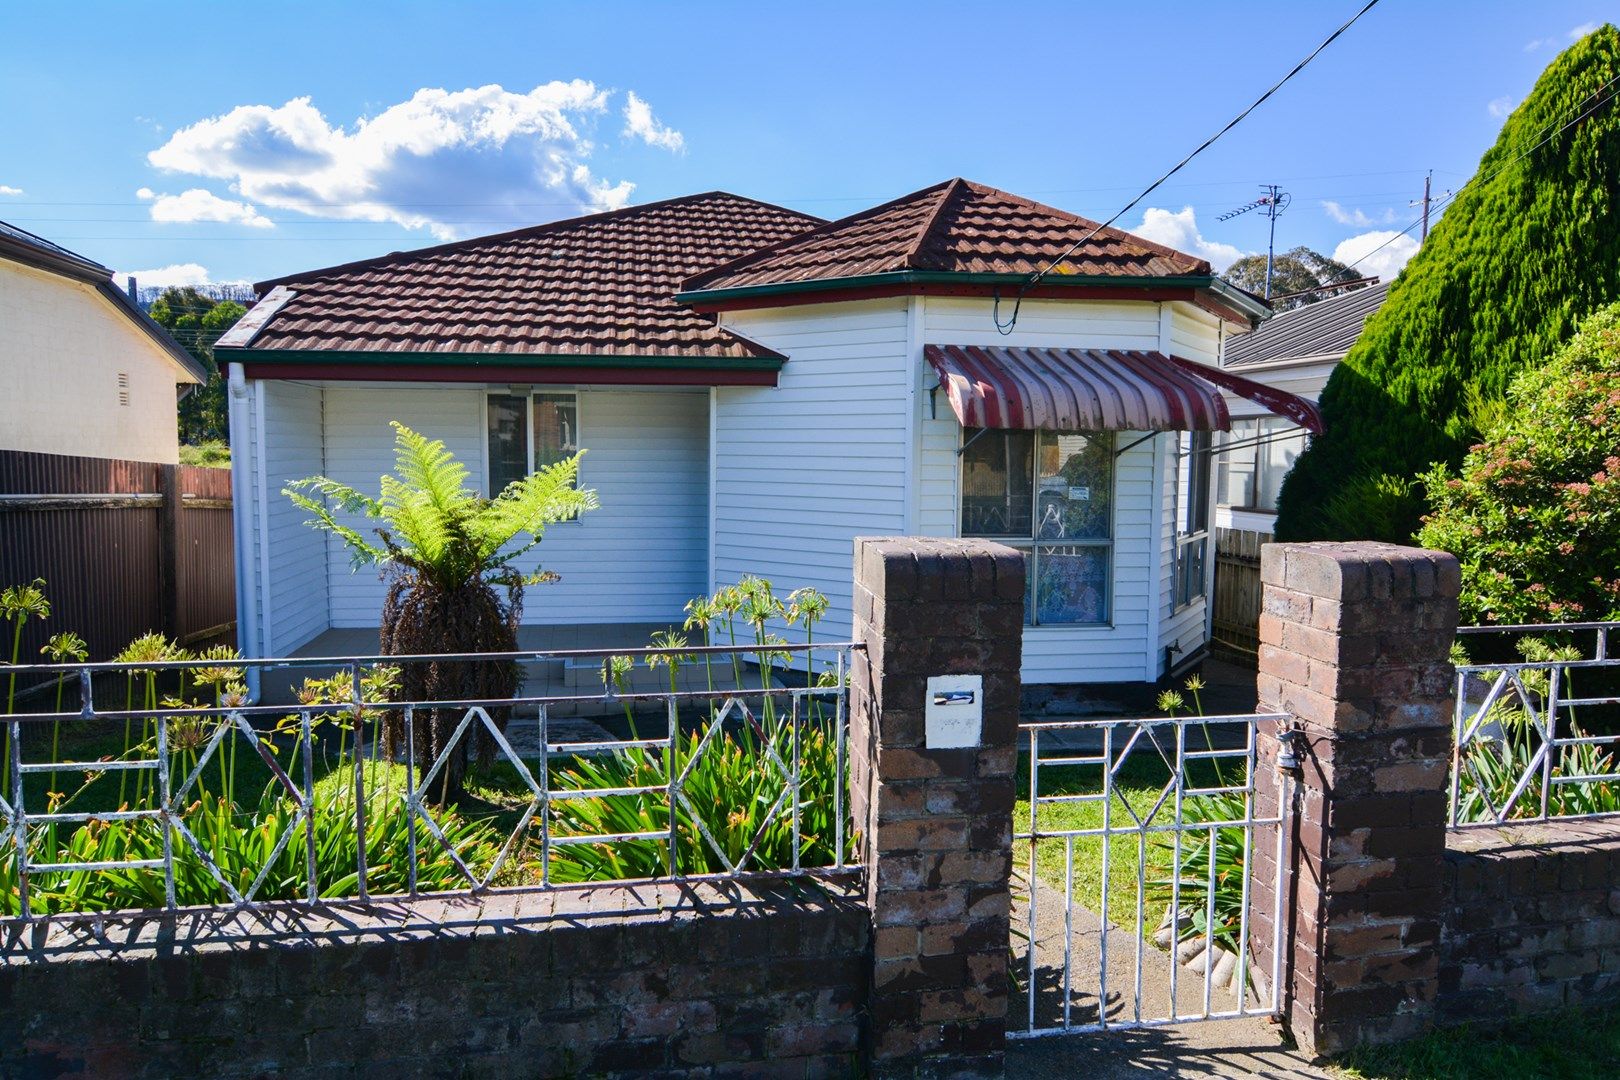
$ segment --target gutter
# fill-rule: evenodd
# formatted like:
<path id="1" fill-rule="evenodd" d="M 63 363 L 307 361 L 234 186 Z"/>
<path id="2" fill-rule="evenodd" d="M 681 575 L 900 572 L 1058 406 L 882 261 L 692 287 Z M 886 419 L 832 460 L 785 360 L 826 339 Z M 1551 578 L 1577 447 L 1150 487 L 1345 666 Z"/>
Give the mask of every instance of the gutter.
<path id="1" fill-rule="evenodd" d="M 389 352 L 357 350 L 265 349 L 238 346 L 221 348 L 216 345 L 217 354 L 233 362 L 263 364 L 337 363 L 355 366 L 383 366 L 396 367 L 441 365 L 506 367 L 635 368 L 653 370 L 756 371 L 778 372 L 787 361 L 784 356 L 723 358 L 670 355 L 635 355 L 432 352 L 423 351 Z"/>
<path id="2" fill-rule="evenodd" d="M 676 302 L 695 307 L 721 305 L 760 298 L 878 287 L 913 286 L 1021 286 L 1030 279 L 1028 274 L 976 273 L 907 270 L 846 277 L 721 288 L 683 290 L 675 295 Z M 1153 276 L 1053 274 L 1042 278 L 1042 288 L 1089 287 L 1157 289 L 1168 288 L 1207 289 L 1257 322 L 1273 314 L 1267 305 L 1215 275 Z"/>

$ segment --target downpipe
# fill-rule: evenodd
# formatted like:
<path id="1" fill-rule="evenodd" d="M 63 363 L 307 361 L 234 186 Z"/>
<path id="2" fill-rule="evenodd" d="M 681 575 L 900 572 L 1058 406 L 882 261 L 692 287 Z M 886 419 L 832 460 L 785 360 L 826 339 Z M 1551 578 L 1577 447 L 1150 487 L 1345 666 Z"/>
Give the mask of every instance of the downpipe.
<path id="1" fill-rule="evenodd" d="M 234 578 L 237 614 L 237 647 L 243 657 L 258 657 L 258 623 L 257 594 L 254 587 L 251 542 L 253 523 L 252 500 L 256 490 L 246 454 L 254 444 L 250 434 L 250 395 L 242 363 L 233 362 L 228 365 L 228 409 L 231 455 L 233 540 L 235 548 Z M 250 701 L 257 702 L 260 697 L 260 672 L 257 667 L 249 667 L 245 673 Z"/>

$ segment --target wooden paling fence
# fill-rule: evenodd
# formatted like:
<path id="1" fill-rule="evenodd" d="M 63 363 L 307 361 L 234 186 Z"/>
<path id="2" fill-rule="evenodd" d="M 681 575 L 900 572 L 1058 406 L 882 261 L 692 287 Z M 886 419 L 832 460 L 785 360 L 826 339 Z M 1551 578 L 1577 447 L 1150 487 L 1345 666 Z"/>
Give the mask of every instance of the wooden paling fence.
<path id="1" fill-rule="evenodd" d="M 1251 665 L 1256 662 L 1258 651 L 1258 625 L 1261 607 L 1260 547 L 1271 539 L 1269 535 L 1247 530 L 1216 528 L 1216 535 L 1212 651 L 1225 659 Z"/>
<path id="2" fill-rule="evenodd" d="M 0 589 L 42 578 L 53 610 L 48 620 L 27 623 L 21 649 L 22 663 L 39 662 L 39 649 L 51 634 L 72 630 L 87 641 L 92 659 L 107 660 L 137 635 L 154 630 L 188 645 L 231 637 L 236 629 L 231 476 L 229 470 L 15 451 L 0 451 Z M 11 643 L 8 636 L 0 661 L 9 660 Z"/>

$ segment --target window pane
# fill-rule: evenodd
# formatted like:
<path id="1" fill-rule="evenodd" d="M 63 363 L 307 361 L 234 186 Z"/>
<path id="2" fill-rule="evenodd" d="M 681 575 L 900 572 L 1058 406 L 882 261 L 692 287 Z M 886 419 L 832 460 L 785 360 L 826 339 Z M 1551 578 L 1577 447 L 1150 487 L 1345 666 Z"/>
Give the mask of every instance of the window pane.
<path id="1" fill-rule="evenodd" d="M 493 497 L 503 491 L 511 483 L 521 479 L 527 474 L 528 437 L 526 427 L 526 398 L 514 395 L 489 395 L 487 399 L 487 445 L 489 469 L 489 495 Z"/>
<path id="2" fill-rule="evenodd" d="M 1107 539 L 1111 536 L 1112 438 L 1107 435 L 1041 433 L 1039 442 L 1036 539 Z"/>
<path id="3" fill-rule="evenodd" d="M 1177 504 L 1177 530 L 1180 535 L 1207 530 L 1209 515 L 1211 437 L 1209 432 L 1184 432 L 1180 438 L 1179 476 L 1181 481 Z"/>
<path id="4" fill-rule="evenodd" d="M 962 535 L 967 536 L 1007 536 L 1028 538 L 1032 536 L 1034 436 L 1032 432 L 965 429 L 963 438 L 968 441 L 962 457 Z"/>
<path id="5" fill-rule="evenodd" d="M 533 396 L 534 446 L 534 466 L 536 470 L 555 464 L 578 452 L 577 400 L 573 394 L 541 393 Z"/>
<path id="6" fill-rule="evenodd" d="M 1255 506 L 1260 509 L 1275 510 L 1277 497 L 1284 478 L 1305 446 L 1305 434 L 1301 431 L 1285 436 L 1279 434 L 1297 426 L 1288 420 L 1278 418 L 1265 421 L 1261 429 L 1262 434 L 1271 436 L 1271 441 L 1259 446 L 1259 464 L 1257 468 Z"/>
<path id="7" fill-rule="evenodd" d="M 1175 606 L 1180 607 L 1204 595 L 1206 556 L 1208 540 L 1208 536 L 1178 544 L 1178 552 Z"/>
<path id="8" fill-rule="evenodd" d="M 1107 619 L 1108 590 L 1111 549 L 1105 545 L 1043 545 L 1039 545 L 1035 576 L 1035 622 L 1039 624 L 1072 624 L 1103 623 Z"/>
<path id="9" fill-rule="evenodd" d="M 1217 462 L 1217 498 L 1220 503 L 1228 506 L 1247 507 L 1252 505 L 1257 447 L 1252 443 L 1259 430 L 1257 420 L 1234 420 L 1232 431 L 1223 436 L 1223 445 L 1238 447 L 1219 454 Z"/>

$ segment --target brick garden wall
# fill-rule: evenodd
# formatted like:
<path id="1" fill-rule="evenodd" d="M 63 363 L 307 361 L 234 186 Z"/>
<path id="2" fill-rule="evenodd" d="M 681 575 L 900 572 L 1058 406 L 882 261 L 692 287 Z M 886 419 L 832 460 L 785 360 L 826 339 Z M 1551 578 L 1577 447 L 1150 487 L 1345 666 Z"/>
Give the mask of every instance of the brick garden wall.
<path id="1" fill-rule="evenodd" d="M 1517 1013 L 1537 1012 L 1592 1003 L 1620 991 L 1620 823 L 1611 820 L 1528 825 L 1502 829 L 1454 830 L 1448 836 L 1445 860 L 1449 901 L 1441 940 L 1438 1007 L 1440 1023 L 1496 1019 Z"/>
<path id="2" fill-rule="evenodd" d="M 1446 654 L 1456 630 L 1459 569 L 1445 553 L 1371 543 L 1267 544 L 1262 550 L 1263 605 L 1257 683 L 1262 710 L 1288 714 L 1283 733 L 1267 723 L 1260 732 L 1257 805 L 1269 815 L 1286 793 L 1294 808 L 1283 931 L 1284 1019 L 1301 1046 L 1320 1055 L 1335 1055 L 1360 1043 L 1395 1041 L 1441 1025 L 1597 1003 L 1620 993 L 1620 821 L 1565 821 L 1502 828 L 1449 830 L 1447 812 L 1455 673 Z M 1252 880 L 1257 912 L 1253 933 L 1256 958 L 1269 959 L 1272 862 L 1261 850 Z M 1298 764 L 1284 783 L 1277 769 L 1285 732 Z"/>
<path id="3" fill-rule="evenodd" d="M 178 925 L 107 923 L 94 950 L 83 950 L 92 927 L 22 931 L 0 944 L 0 1077 L 337 1077 L 487 1077 L 575 1075 L 840 1076 L 855 1073 L 870 966 L 870 913 L 852 891 L 660 885 L 455 901 L 419 901 L 410 907 L 284 913 L 270 918 L 181 915 Z"/>

